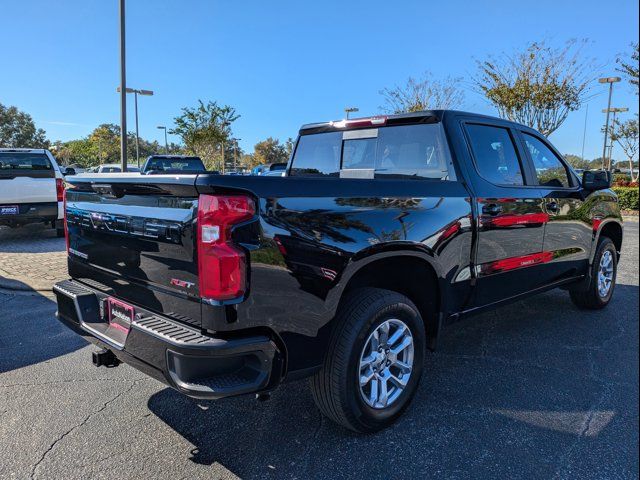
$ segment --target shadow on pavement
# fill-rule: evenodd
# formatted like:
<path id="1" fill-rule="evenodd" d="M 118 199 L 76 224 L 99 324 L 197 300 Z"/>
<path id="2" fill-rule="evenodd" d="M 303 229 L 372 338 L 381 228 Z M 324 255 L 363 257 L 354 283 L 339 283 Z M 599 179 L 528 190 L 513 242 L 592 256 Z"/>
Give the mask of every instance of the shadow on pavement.
<path id="1" fill-rule="evenodd" d="M 59 356 L 67 354 L 86 346 L 87 342 L 64 326 L 55 318 L 56 304 L 53 297 L 42 295 L 36 292 L 30 294 L 23 292 L 13 292 L 4 289 L 0 294 L 0 373 L 49 360 Z M 19 282 L 15 281 L 20 289 L 29 290 L 28 286 Z"/>
<path id="2" fill-rule="evenodd" d="M 304 381 L 280 386 L 268 402 L 260 403 L 247 397 L 204 403 L 206 410 L 171 389 L 161 390 L 148 400 L 150 410 L 195 447 L 183 454 L 195 463 L 207 465 L 218 463 L 240 478 L 286 477 L 311 478 L 415 478 L 419 477 L 494 478 L 606 476 L 613 471 L 637 471 L 638 411 L 638 286 L 618 285 L 615 299 L 608 309 L 596 312 L 578 311 L 570 302 L 566 292 L 555 291 L 450 325 L 443 335 L 440 350 L 428 358 L 424 378 L 413 404 L 395 426 L 376 435 L 360 436 L 345 430 L 320 417 Z"/>
<path id="3" fill-rule="evenodd" d="M 14 228 L 0 226 L 0 253 L 4 252 L 17 253 L 38 253 L 61 252 L 65 251 L 65 242 L 63 238 L 57 238 L 55 229 L 41 224 L 30 224 L 25 226 Z"/>

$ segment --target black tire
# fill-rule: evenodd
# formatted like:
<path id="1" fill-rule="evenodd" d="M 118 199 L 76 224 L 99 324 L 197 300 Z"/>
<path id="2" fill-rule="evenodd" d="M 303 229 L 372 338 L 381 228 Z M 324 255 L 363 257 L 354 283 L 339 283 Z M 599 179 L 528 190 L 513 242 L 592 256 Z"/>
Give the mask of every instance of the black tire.
<path id="1" fill-rule="evenodd" d="M 407 297 L 392 291 L 373 288 L 363 288 L 352 291 L 342 304 L 335 319 L 336 325 L 332 334 L 322 369 L 313 376 L 310 381 L 314 401 L 323 414 L 335 422 L 349 429 L 363 433 L 375 432 L 392 424 L 409 405 L 418 387 L 422 373 L 426 348 L 424 323 L 417 308 Z M 388 319 L 399 319 L 408 327 L 413 338 L 414 351 L 413 358 L 413 367 L 406 386 L 398 398 L 385 408 L 373 408 L 366 403 L 362 397 L 359 384 L 359 362 L 365 343 L 373 331 Z"/>
<path id="2" fill-rule="evenodd" d="M 60 219 L 62 220 L 56 220 L 52 221 L 52 227 L 57 230 L 56 231 L 56 235 L 59 239 L 60 238 L 65 236 L 64 225 L 64 220 Z"/>
<path id="3" fill-rule="evenodd" d="M 613 295 L 616 282 L 618 261 L 616 248 L 612 240 L 607 237 L 600 237 L 591 269 L 591 277 L 589 285 L 586 289 L 578 290 L 570 290 L 570 297 L 574 304 L 580 308 L 584 309 L 595 310 L 601 309 L 607 306 Z M 598 287 L 598 276 L 600 265 L 600 261 L 607 250 L 613 257 L 613 279 L 611 285 L 607 294 L 603 296 L 600 293 Z"/>

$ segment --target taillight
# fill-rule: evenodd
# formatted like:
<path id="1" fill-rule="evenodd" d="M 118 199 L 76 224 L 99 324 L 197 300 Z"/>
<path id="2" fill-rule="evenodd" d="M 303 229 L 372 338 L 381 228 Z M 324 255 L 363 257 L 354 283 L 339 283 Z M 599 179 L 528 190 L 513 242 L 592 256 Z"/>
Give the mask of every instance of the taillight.
<path id="1" fill-rule="evenodd" d="M 65 238 L 66 245 L 67 255 L 69 254 L 70 242 L 69 237 L 67 217 L 67 207 L 66 209 L 67 201 L 67 193 L 66 189 L 64 190 L 63 191 L 63 222 Z"/>
<path id="2" fill-rule="evenodd" d="M 56 178 L 56 191 L 57 199 L 58 203 L 63 201 L 64 191 L 65 189 L 63 180 L 60 178 Z"/>
<path id="3" fill-rule="evenodd" d="M 246 290 L 246 260 L 244 252 L 231 242 L 231 231 L 234 225 L 247 220 L 255 215 L 255 205 L 253 200 L 249 197 L 241 195 L 200 195 L 198 202 L 198 230 L 197 235 L 199 276 L 201 297 L 218 301 L 232 299 L 242 296 Z"/>

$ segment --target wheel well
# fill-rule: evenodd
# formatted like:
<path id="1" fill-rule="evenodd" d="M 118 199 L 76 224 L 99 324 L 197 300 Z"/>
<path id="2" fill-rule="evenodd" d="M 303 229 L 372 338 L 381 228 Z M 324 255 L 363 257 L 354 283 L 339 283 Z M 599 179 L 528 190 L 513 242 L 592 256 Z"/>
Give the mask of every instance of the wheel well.
<path id="1" fill-rule="evenodd" d="M 623 233 L 622 228 L 617 222 L 611 222 L 604 225 L 600 233 L 601 237 L 605 236 L 611 239 L 616 247 L 616 252 L 620 253 L 622 245 L 622 241 Z"/>
<path id="2" fill-rule="evenodd" d="M 344 291 L 342 296 L 356 288 L 369 287 L 387 289 L 407 296 L 416 306 L 425 324 L 425 329 L 429 346 L 433 344 L 438 333 L 439 323 L 440 301 L 440 290 L 435 270 L 426 261 L 410 256 L 395 256 L 374 261 L 363 267 L 350 279 Z"/>

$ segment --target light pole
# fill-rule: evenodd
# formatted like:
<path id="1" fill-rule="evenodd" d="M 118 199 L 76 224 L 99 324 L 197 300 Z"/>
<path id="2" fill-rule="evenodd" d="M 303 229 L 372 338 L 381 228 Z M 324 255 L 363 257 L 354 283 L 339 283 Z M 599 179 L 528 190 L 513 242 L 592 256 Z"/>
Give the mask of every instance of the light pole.
<path id="1" fill-rule="evenodd" d="M 225 172 L 225 139 L 223 138 L 221 143 L 222 163 L 222 174 L 226 173 Z M 226 121 L 225 120 L 222 124 L 223 132 L 226 136 L 226 129 L 230 124 L 230 122 Z"/>
<path id="2" fill-rule="evenodd" d="M 157 126 L 157 130 L 158 129 L 164 130 L 165 146 L 165 154 L 169 154 L 167 139 L 167 127 L 165 126 Z"/>
<path id="3" fill-rule="evenodd" d="M 138 167 L 140 167 L 139 156 L 139 139 L 138 116 L 138 95 L 153 96 L 153 91 L 140 89 L 126 88 L 126 93 L 133 93 L 135 100 L 135 115 L 136 137 L 136 159 Z M 120 92 L 120 87 L 118 87 L 116 91 Z"/>
<path id="4" fill-rule="evenodd" d="M 344 110 L 346 114 L 346 118 L 347 120 L 349 119 L 349 115 L 350 113 L 354 113 L 359 111 L 359 108 L 355 107 L 346 107 Z"/>
<path id="5" fill-rule="evenodd" d="M 588 103 L 586 106 L 585 119 L 583 132 L 582 147 L 581 155 L 581 159 L 584 163 L 584 153 L 586 140 L 587 122 L 589 107 Z"/>
<path id="6" fill-rule="evenodd" d="M 609 84 L 609 88 L 608 105 L 606 111 L 606 118 L 604 138 L 604 142 L 602 158 L 602 169 L 604 170 L 605 168 L 607 144 L 608 131 L 609 127 L 609 117 L 611 108 L 611 104 L 613 88 L 613 84 L 621 81 L 621 77 L 606 77 L 598 79 L 599 83 L 605 84 L 607 83 Z"/>
<path id="7" fill-rule="evenodd" d="M 236 138 L 235 140 L 234 138 L 234 170 L 237 174 L 237 157 L 239 145 L 240 138 Z"/>
<path id="8" fill-rule="evenodd" d="M 620 108 L 618 107 L 608 108 L 601 111 L 608 114 L 611 113 L 613 114 L 612 123 L 611 121 L 612 128 L 615 128 L 616 117 L 617 113 L 629 112 L 629 109 L 625 107 Z M 614 145 L 613 144 L 613 139 L 612 137 L 609 145 L 608 162 L 608 170 L 612 170 L 613 165 L 612 164 L 612 153 Z"/>
<path id="9" fill-rule="evenodd" d="M 125 30 L 125 0 L 120 0 L 119 3 L 120 25 L 120 107 L 121 113 L 120 118 L 121 140 L 121 168 L 123 172 L 127 172 L 127 138 L 126 115 L 126 79 Z"/>

